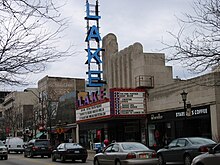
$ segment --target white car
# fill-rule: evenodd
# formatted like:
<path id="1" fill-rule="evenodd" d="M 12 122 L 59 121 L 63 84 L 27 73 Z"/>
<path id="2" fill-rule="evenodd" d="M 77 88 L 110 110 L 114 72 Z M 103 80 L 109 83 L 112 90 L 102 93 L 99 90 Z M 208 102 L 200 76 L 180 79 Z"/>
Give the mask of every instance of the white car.
<path id="1" fill-rule="evenodd" d="M 191 165 L 219 165 L 220 163 L 220 143 L 218 144 L 213 148 L 209 150 L 210 151 L 206 153 L 198 156 L 194 158 Z"/>
<path id="2" fill-rule="evenodd" d="M 19 153 L 17 152 L 23 153 L 24 151 L 24 142 L 22 138 L 16 137 L 8 137 L 5 142 L 5 145 L 8 149 L 8 153 L 13 152 Z"/>

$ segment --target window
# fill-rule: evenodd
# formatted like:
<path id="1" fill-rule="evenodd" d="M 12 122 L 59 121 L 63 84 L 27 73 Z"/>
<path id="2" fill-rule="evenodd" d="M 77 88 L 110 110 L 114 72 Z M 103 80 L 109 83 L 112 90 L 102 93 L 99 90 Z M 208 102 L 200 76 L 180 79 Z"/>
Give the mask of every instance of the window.
<path id="1" fill-rule="evenodd" d="M 175 147 L 177 142 L 177 139 L 174 140 L 167 146 L 171 147 Z"/>
<path id="2" fill-rule="evenodd" d="M 111 152 L 112 146 L 112 145 L 108 147 L 105 149 L 105 152 Z"/>
<path id="3" fill-rule="evenodd" d="M 119 151 L 119 147 L 118 144 L 114 144 L 112 148 L 112 152 L 118 152 Z"/>
<path id="4" fill-rule="evenodd" d="M 184 139 L 179 139 L 177 143 L 177 146 L 182 147 L 186 146 L 186 140 Z"/>

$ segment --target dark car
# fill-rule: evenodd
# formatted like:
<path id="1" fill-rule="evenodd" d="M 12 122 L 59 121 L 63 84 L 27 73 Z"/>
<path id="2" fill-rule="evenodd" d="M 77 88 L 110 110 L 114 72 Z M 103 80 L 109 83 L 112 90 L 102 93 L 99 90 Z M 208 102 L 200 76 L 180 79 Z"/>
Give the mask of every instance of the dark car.
<path id="1" fill-rule="evenodd" d="M 74 161 L 76 160 L 80 160 L 84 163 L 86 162 L 88 155 L 87 151 L 84 147 L 77 143 L 61 143 L 54 151 L 53 149 L 52 156 L 52 161 L 57 161 L 55 160 L 59 159 L 63 162 L 67 161 L 65 160 L 70 160 Z"/>
<path id="2" fill-rule="evenodd" d="M 186 165 L 190 165 L 194 157 L 195 157 L 203 153 L 208 152 L 209 149 L 216 145 L 216 144 L 213 140 L 205 138 L 197 137 L 190 137 L 186 138 L 179 138 L 174 140 L 167 146 L 157 151 L 157 155 L 159 159 L 159 165 L 165 165 L 167 161 L 168 162 L 183 163 Z"/>
<path id="3" fill-rule="evenodd" d="M 6 161 L 8 158 L 8 152 L 7 148 L 3 142 L 1 140 L 0 142 L 0 158 L 3 159 L 3 157 Z"/>
<path id="4" fill-rule="evenodd" d="M 220 163 L 219 164 L 220 160 L 220 143 L 218 144 L 213 148 L 209 150 L 209 152 L 202 154 L 194 158 L 191 165 L 219 165 Z"/>
<path id="5" fill-rule="evenodd" d="M 49 158 L 51 157 L 52 147 L 50 145 L 50 141 L 46 139 L 32 139 L 34 140 L 30 140 L 25 147 L 24 152 L 24 157 L 32 157 L 41 155 L 40 156 L 42 157 L 47 156 Z"/>
<path id="6" fill-rule="evenodd" d="M 137 142 L 116 142 L 107 146 L 103 151 L 104 152 L 99 153 L 94 156 L 94 165 L 156 165 L 158 164 L 158 160 L 156 156 L 156 152 L 153 150 L 151 150 L 147 147 L 141 143 Z"/>

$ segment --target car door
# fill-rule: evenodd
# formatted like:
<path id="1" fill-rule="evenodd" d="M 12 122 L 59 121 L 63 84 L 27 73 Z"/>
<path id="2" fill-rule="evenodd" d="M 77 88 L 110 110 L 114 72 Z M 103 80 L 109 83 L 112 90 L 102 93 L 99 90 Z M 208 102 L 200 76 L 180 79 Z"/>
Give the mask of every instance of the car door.
<path id="1" fill-rule="evenodd" d="M 60 144 L 57 148 L 55 152 L 55 157 L 59 159 L 60 159 L 63 152 L 64 152 L 65 148 L 64 144 Z"/>
<path id="2" fill-rule="evenodd" d="M 215 151 L 212 153 L 207 154 L 207 155 L 202 162 L 206 165 L 219 165 L 220 163 L 220 144 L 218 144 L 213 150 Z"/>
<path id="3" fill-rule="evenodd" d="M 107 153 L 108 157 L 108 163 L 106 164 L 110 165 L 113 165 L 115 161 L 115 160 L 119 155 L 119 144 L 113 144 L 112 148 L 111 148 L 110 152 Z"/>
<path id="4" fill-rule="evenodd" d="M 174 151 L 173 158 L 174 162 L 183 162 L 184 155 L 185 151 L 187 148 L 187 143 L 188 143 L 186 139 L 178 139 L 177 144 L 173 151 Z"/>
<path id="5" fill-rule="evenodd" d="M 103 152 L 98 155 L 98 159 L 100 164 L 103 165 L 108 165 L 110 160 L 109 157 L 110 152 L 111 154 L 111 150 L 113 145 L 114 144 L 110 145 L 106 148 L 105 149 Z"/>
<path id="6" fill-rule="evenodd" d="M 176 139 L 172 141 L 168 146 L 163 149 L 162 154 L 165 161 L 168 162 L 173 161 L 173 155 L 175 154 L 174 151 L 177 146 L 176 146 L 178 139 Z"/>

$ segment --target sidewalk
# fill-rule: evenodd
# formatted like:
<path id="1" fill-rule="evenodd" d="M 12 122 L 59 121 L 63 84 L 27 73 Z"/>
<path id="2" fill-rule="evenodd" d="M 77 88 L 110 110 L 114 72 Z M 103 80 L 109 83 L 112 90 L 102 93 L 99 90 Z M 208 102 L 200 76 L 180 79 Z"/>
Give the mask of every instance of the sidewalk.
<path id="1" fill-rule="evenodd" d="M 88 156 L 87 160 L 93 160 L 93 158 L 96 153 L 95 151 L 91 150 L 87 150 L 88 154 Z"/>

